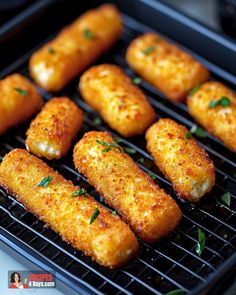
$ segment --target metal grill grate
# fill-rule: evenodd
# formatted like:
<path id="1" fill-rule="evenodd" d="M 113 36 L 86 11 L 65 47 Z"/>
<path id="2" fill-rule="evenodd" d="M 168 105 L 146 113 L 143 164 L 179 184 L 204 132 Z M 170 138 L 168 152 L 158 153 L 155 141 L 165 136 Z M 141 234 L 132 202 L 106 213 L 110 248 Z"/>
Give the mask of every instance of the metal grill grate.
<path id="1" fill-rule="evenodd" d="M 129 140 L 123 139 L 121 144 L 133 148 L 136 152 L 132 156 L 141 168 L 156 177 L 156 183 L 163 188 L 177 201 L 183 213 L 183 217 L 177 229 L 168 236 L 153 245 L 149 245 L 140 240 L 140 247 L 138 255 L 123 268 L 116 270 L 109 270 L 93 262 L 87 257 L 67 244 L 54 232 L 31 214 L 25 211 L 24 206 L 18 203 L 16 199 L 7 194 L 4 190 L 0 189 L 0 220 L 4 232 L 14 237 L 19 244 L 25 244 L 42 258 L 50 261 L 56 270 L 59 270 L 80 285 L 86 286 L 94 294 L 165 294 L 171 290 L 179 288 L 188 292 L 192 291 L 198 287 L 206 286 L 210 275 L 217 275 L 221 266 L 231 259 L 235 260 L 236 234 L 236 166 L 234 154 L 226 149 L 220 142 L 209 135 L 207 139 L 201 139 L 200 144 L 206 149 L 216 166 L 216 172 L 217 184 L 210 195 L 196 204 L 182 201 L 175 194 L 170 183 L 163 176 L 154 164 L 151 156 L 146 152 L 144 137 L 136 137 Z M 146 82 L 142 82 L 141 86 L 147 94 L 159 117 L 169 117 L 189 127 L 194 124 L 187 112 L 186 104 L 167 102 L 159 92 Z M 119 42 L 106 56 L 101 58 L 97 63 L 115 63 L 121 65 L 131 77 L 135 76 L 125 63 L 124 54 L 128 45 L 133 38 L 142 32 L 147 31 L 145 26 L 124 14 L 125 30 Z M 113 131 L 105 124 L 97 126 L 93 123 L 97 115 L 81 98 L 76 90 L 78 78 L 59 94 L 66 95 L 74 99 L 85 112 L 85 120 L 83 129 L 78 135 L 77 140 L 87 131 L 93 129 L 110 131 L 114 136 L 120 136 Z M 101 196 L 87 183 L 86 179 L 74 170 L 71 150 L 68 155 L 59 161 L 55 161 L 48 163 L 67 178 L 83 187 L 100 202 L 105 205 Z M 0 148 L 0 160 L 8 152 L 14 148 L 19 147 L 24 148 L 25 132 L 29 122 L 12 130 L 1 137 Z M 0 75 L 4 75 L 13 72 L 20 72 L 30 79 L 26 64 L 31 51 Z M 206 233 L 206 246 L 200 258 L 195 251 L 198 227 Z M 230 86 L 230 75 L 211 63 L 200 58 L 218 80 L 229 76 L 228 82 Z M 232 198 L 230 208 L 220 200 L 220 196 L 226 191 L 230 191 Z M 51 99 L 51 94 L 39 89 L 45 100 Z"/>

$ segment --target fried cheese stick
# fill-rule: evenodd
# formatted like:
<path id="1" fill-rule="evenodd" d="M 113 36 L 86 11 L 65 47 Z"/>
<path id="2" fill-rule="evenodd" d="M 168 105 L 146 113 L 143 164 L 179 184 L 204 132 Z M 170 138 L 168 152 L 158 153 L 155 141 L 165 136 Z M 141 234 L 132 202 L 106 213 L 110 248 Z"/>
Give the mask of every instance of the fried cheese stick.
<path id="1" fill-rule="evenodd" d="M 109 210 L 103 207 L 90 196 L 88 194 L 72 196 L 75 192 L 83 191 L 79 187 L 74 186 L 71 181 L 65 179 L 41 160 L 22 149 L 15 149 L 5 156 L 0 166 L 0 185 L 13 195 L 25 206 L 27 210 L 35 215 L 49 226 L 63 238 L 67 242 L 77 249 L 82 251 L 100 264 L 110 268 L 118 267 L 123 264 L 135 254 L 138 244 L 135 236 L 128 226 L 117 216 L 112 215 Z M 51 176 L 51 181 L 43 184 L 43 180 L 47 179 Z"/>
<path id="2" fill-rule="evenodd" d="M 29 151 L 33 153 L 39 157 L 44 157 L 50 160 L 55 158 L 58 159 L 65 155 L 68 151 L 74 138 L 75 138 L 82 125 L 83 121 L 83 112 L 73 101 L 66 97 L 56 97 L 47 102 L 44 106 L 41 111 L 31 123 L 30 127 L 27 131 L 26 146 Z"/>
<path id="3" fill-rule="evenodd" d="M 182 198 L 193 202 L 197 201 L 208 192 L 210 192 L 215 183 L 215 169 L 213 163 L 204 149 L 198 145 L 196 141 L 191 136 L 185 126 L 177 124 L 176 122 L 170 119 L 161 119 L 151 126 L 146 132 L 147 148 L 154 158 L 156 164 L 169 181 L 170 180 L 175 190 Z"/>
<path id="4" fill-rule="evenodd" d="M 157 34 L 151 33 L 145 33 L 132 41 L 127 50 L 126 55 L 126 59 L 131 68 L 133 68 L 137 73 L 164 93 L 168 99 L 176 101 L 184 101 L 190 89 L 209 79 L 209 72 L 197 61 L 190 55 L 175 45 L 165 40 Z"/>
<path id="5" fill-rule="evenodd" d="M 148 242 L 153 242 L 172 231 L 178 223 L 181 217 L 181 212 L 177 204 L 174 200 L 155 184 L 151 177 L 139 168 L 129 156 L 121 150 L 121 147 L 114 141 L 109 133 L 105 132 L 100 132 L 92 131 L 86 133 L 82 139 L 77 143 L 74 149 L 74 163 L 76 168 L 85 175 L 88 180 L 104 198 L 107 203 L 118 211 L 125 221 L 129 223 L 138 236 Z"/>
<path id="6" fill-rule="evenodd" d="M 80 91 L 85 101 L 100 113 L 105 122 L 122 135 L 128 137 L 144 133 L 147 128 L 151 125 L 155 119 L 155 112 L 141 89 L 133 84 L 131 80 L 124 72 L 121 68 L 115 65 L 105 64 L 95 66 L 86 71 L 81 77 L 79 85 Z"/>
<path id="7" fill-rule="evenodd" d="M 0 135 L 6 131 L 10 128 L 28 119 L 39 110 L 42 104 L 42 99 L 40 95 L 35 88 L 26 78 L 19 74 L 12 74 L 1 80 L 0 81 Z"/>
<path id="8" fill-rule="evenodd" d="M 187 101 L 188 109 L 193 118 L 198 122 L 211 134 L 219 139 L 224 143 L 226 147 L 236 153 L 236 94 L 227 87 L 221 83 L 216 81 L 210 81 L 198 87 L 198 90 L 191 95 L 189 95 Z"/>
<path id="9" fill-rule="evenodd" d="M 95 9 L 89 10 L 81 16 L 70 25 L 62 30 L 57 37 L 46 44 L 32 55 L 29 66 L 31 75 L 36 82 L 43 88 L 49 91 L 60 91 L 68 82 L 74 78 L 85 68 L 98 58 L 99 56 L 110 48 L 120 36 L 122 29 L 122 24 L 119 12 L 113 4 L 105 4 Z"/>

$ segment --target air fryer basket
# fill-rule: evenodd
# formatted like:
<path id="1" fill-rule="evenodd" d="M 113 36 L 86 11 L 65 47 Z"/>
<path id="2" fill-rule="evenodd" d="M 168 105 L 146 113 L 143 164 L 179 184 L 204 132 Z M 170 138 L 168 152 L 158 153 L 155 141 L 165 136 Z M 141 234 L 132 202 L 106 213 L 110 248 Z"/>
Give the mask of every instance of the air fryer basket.
<path id="1" fill-rule="evenodd" d="M 138 255 L 123 267 L 116 270 L 110 270 L 100 266 L 66 243 L 59 236 L 30 213 L 25 210 L 24 206 L 0 188 L 0 239 L 22 255 L 46 269 L 54 269 L 60 278 L 73 289 L 82 294 L 164 294 L 175 289 L 181 289 L 192 294 L 196 294 L 209 289 L 236 264 L 236 255 L 235 251 L 236 243 L 236 169 L 235 154 L 226 149 L 221 142 L 210 136 L 200 139 L 199 143 L 204 147 L 215 164 L 217 184 L 210 195 L 195 204 L 182 201 L 174 192 L 171 185 L 163 176 L 153 162 L 152 157 L 146 152 L 144 136 L 139 136 L 128 140 L 124 139 L 121 144 L 132 148 L 136 151 L 132 156 L 143 170 L 155 176 L 156 183 L 163 188 L 177 201 L 183 213 L 183 217 L 179 225 L 171 234 L 152 245 L 139 240 L 140 244 Z M 233 89 L 236 80 L 235 76 L 236 72 L 235 67 L 231 72 L 232 56 L 235 60 L 236 46 L 229 40 L 214 33 L 168 7 L 158 2 L 141 0 L 131 1 L 112 1 L 122 10 L 125 29 L 120 39 L 113 48 L 95 63 L 114 63 L 123 67 L 130 77 L 136 76 L 128 67 L 124 57 L 126 49 L 132 39 L 143 32 L 155 30 L 171 38 L 173 42 L 178 41 L 183 48 L 192 54 L 208 67 L 214 79 L 221 80 Z M 165 97 L 148 83 L 143 81 L 140 86 L 144 90 L 155 109 L 159 117 L 169 117 L 190 128 L 194 123 L 188 112 L 185 104 L 166 101 Z M 84 133 L 90 130 L 107 130 L 115 136 L 121 137 L 104 123 L 97 127 L 94 120 L 98 116 L 82 99 L 77 91 L 78 77 L 57 95 L 65 95 L 75 100 L 85 112 L 85 120 L 83 129 L 78 135 L 76 140 L 80 139 Z M 84 188 L 101 203 L 106 206 L 101 196 L 88 184 L 87 180 L 74 169 L 71 149 L 67 156 L 58 161 L 49 162 L 49 164 L 67 178 Z M 0 136 L 0 160 L 8 152 L 14 148 L 24 148 L 25 131 L 29 125 L 29 121 Z M 18 72 L 31 79 L 28 72 L 28 58 L 36 48 L 29 50 L 20 58 L 0 73 L 1 78 L 6 75 L 14 72 Z M 206 246 L 200 258 L 195 251 L 198 227 L 206 233 Z M 225 192 L 231 192 L 231 207 L 227 206 L 219 197 Z M 105 1 L 84 1 L 84 7 L 95 6 Z M 38 88 L 45 100 L 49 100 L 54 95 Z M 156 25 L 151 27 L 146 26 L 151 22 Z M 209 57 L 209 51 L 214 55 Z M 181 31 L 181 37 L 177 34 Z M 71 1 L 71 10 L 73 5 Z"/>

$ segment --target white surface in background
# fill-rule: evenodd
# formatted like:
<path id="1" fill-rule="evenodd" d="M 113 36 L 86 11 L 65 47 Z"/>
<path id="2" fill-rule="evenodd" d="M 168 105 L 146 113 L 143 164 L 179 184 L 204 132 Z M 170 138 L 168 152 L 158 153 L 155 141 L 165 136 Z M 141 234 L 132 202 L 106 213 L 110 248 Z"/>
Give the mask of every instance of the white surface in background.
<path id="1" fill-rule="evenodd" d="M 24 265 L 18 262 L 0 249 L 0 294 L 3 295 L 15 295 L 13 294 L 20 295 L 60 295 L 64 294 L 62 293 L 55 288 L 47 289 L 8 289 L 8 270 L 28 270 Z M 39 269 L 34 269 L 37 270 Z"/>

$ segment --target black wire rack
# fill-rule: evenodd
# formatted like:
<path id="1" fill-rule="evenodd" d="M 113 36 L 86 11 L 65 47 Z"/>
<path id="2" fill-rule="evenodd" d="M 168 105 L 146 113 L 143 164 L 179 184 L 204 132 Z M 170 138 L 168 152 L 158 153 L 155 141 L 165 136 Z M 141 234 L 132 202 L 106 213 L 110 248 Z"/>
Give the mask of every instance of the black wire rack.
<path id="1" fill-rule="evenodd" d="M 151 174 L 157 184 L 173 197 L 177 202 L 183 214 L 182 220 L 178 226 L 171 234 L 152 245 L 139 240 L 140 245 L 138 254 L 125 266 L 116 270 L 110 270 L 98 265 L 89 258 L 63 241 L 58 235 L 33 215 L 25 210 L 24 206 L 0 188 L 0 224 L 3 235 L 14 238 L 15 242 L 21 247 L 25 246 L 41 260 L 50 262 L 50 266 L 61 273 L 76 285 L 86 287 L 87 293 L 100 294 L 165 294 L 171 290 L 180 289 L 192 294 L 206 288 L 210 281 L 220 275 L 225 267 L 233 266 L 236 262 L 235 250 L 236 246 L 236 169 L 235 154 L 226 149 L 221 142 L 209 135 L 205 138 L 200 139 L 199 143 L 205 148 L 216 167 L 216 184 L 212 192 L 196 204 L 182 201 L 174 192 L 170 183 L 163 176 L 154 163 L 152 158 L 145 149 L 145 140 L 143 136 L 135 137 L 128 140 L 122 138 L 121 145 L 130 147 L 135 151 L 131 156 L 144 171 Z M 141 33 L 151 29 L 124 14 L 125 29 L 120 39 L 114 47 L 108 54 L 98 60 L 96 64 L 105 63 L 114 63 L 120 65 L 127 72 L 130 77 L 135 77 L 134 73 L 129 69 L 125 61 L 124 56 L 127 47 L 131 40 Z M 140 86 L 145 92 L 156 111 L 158 117 L 169 117 L 190 128 L 194 123 L 188 112 L 185 104 L 169 102 L 151 85 L 143 81 Z M 108 131 L 116 137 L 121 137 L 104 123 L 98 126 L 96 119 L 98 115 L 82 99 L 77 89 L 78 78 L 57 95 L 67 96 L 76 101 L 85 113 L 85 120 L 82 131 L 77 136 L 78 141 L 84 133 L 90 130 L 97 130 Z M 67 156 L 58 161 L 47 162 L 66 178 L 83 187 L 97 200 L 106 206 L 102 198 L 74 168 L 71 149 Z M 18 147 L 24 149 L 25 132 L 30 122 L 26 122 L 0 137 L 0 160 L 11 150 Z M 33 49 L 0 74 L 2 76 L 14 72 L 18 72 L 30 79 L 27 64 L 28 59 Z M 223 77 L 221 69 L 200 57 L 198 57 L 211 71 L 213 78 L 222 80 L 232 87 L 232 83 Z M 196 253 L 197 235 L 198 228 L 206 233 L 206 245 L 201 257 Z M 231 192 L 231 206 L 226 205 L 220 197 L 226 192 Z M 38 88 L 44 99 L 49 100 L 53 95 Z"/>

